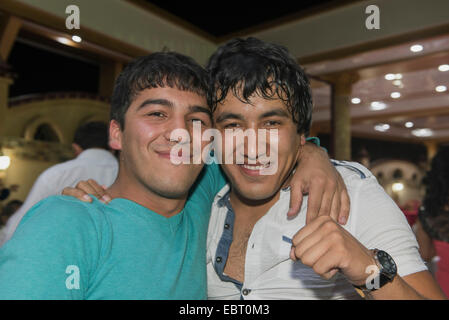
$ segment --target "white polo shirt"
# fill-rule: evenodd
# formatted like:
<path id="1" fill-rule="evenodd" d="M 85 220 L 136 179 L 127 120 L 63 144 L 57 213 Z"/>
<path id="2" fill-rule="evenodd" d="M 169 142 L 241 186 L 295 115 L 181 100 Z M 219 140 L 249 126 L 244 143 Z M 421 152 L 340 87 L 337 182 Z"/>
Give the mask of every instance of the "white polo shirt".
<path id="1" fill-rule="evenodd" d="M 208 274 L 208 299 L 361 299 L 353 287 L 342 274 L 336 274 L 331 280 L 324 280 L 311 269 L 298 261 L 294 262 L 289 257 L 291 246 L 287 239 L 291 239 L 305 224 L 307 205 L 307 197 L 305 197 L 300 212 L 296 218 L 287 221 L 287 212 L 289 208 L 290 190 L 281 191 L 280 198 L 271 208 L 255 225 L 249 238 L 246 254 L 244 284 L 227 276 L 223 272 L 232 239 L 234 215 L 229 199 L 230 186 L 226 185 L 217 195 L 213 204 L 208 234 L 207 270 Z M 369 249 L 377 248 L 388 252 L 394 259 L 398 267 L 398 273 L 401 277 L 427 269 L 418 251 L 418 243 L 404 215 L 380 185 L 370 171 L 358 163 L 332 160 L 344 180 L 351 200 L 350 214 L 347 224 L 343 227 Z"/>

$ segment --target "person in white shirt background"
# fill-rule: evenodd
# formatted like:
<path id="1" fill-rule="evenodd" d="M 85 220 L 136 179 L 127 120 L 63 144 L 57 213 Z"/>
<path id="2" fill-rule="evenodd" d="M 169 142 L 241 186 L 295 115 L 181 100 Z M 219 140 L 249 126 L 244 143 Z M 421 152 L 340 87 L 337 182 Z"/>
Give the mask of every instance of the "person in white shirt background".
<path id="1" fill-rule="evenodd" d="M 354 299 L 361 297 L 379 299 L 445 299 L 444 295 L 420 258 L 417 241 L 403 214 L 383 190 L 369 170 L 357 163 L 342 161 L 333 161 L 345 181 L 351 201 L 350 215 L 346 226 L 341 226 L 328 216 L 319 216 L 312 221 L 306 221 L 304 213 L 288 220 L 285 214 L 289 209 L 290 193 L 286 186 L 296 164 L 295 160 L 301 151 L 310 128 L 312 111 L 312 100 L 307 76 L 286 48 L 253 38 L 232 40 L 219 48 L 209 61 L 207 68 L 211 75 L 214 91 L 211 101 L 215 126 L 224 135 L 226 129 L 277 130 L 277 171 L 272 175 L 261 174 L 263 153 L 254 165 L 248 160 L 255 146 L 233 147 L 234 158 L 241 154 L 245 159 L 245 164 L 222 164 L 222 168 L 230 182 L 217 196 L 213 204 L 208 234 L 208 298 L 215 299 Z M 272 150 L 267 138 L 265 150 Z M 308 205 L 306 197 L 301 212 Z"/>
<path id="2" fill-rule="evenodd" d="M 69 186 L 74 186 L 80 181 L 92 178 L 108 188 L 116 179 L 118 172 L 118 162 L 114 155 L 109 151 L 108 138 L 108 127 L 105 123 L 99 122 L 89 122 L 79 127 L 75 133 L 74 140 L 72 145 L 76 158 L 53 166 L 45 170 L 36 180 L 21 208 L 9 218 L 5 227 L 3 240 L 0 239 L 0 247 L 10 239 L 26 212 L 33 206 L 41 200 L 49 196 L 60 194 L 63 188 Z"/>

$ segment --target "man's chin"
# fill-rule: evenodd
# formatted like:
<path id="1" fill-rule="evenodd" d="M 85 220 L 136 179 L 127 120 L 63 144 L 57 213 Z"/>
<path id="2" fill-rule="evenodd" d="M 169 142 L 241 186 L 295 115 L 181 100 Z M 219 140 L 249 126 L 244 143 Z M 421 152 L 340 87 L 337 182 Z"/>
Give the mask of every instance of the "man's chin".
<path id="1" fill-rule="evenodd" d="M 272 199 L 277 193 L 280 189 L 274 189 L 272 185 L 270 186 L 266 186 L 265 188 L 261 186 L 257 186 L 257 188 L 254 188 L 254 186 L 248 185 L 242 185 L 237 188 L 237 191 L 241 197 L 247 200 L 254 201 L 262 201 L 266 200 L 268 201 Z"/>
<path id="2" fill-rule="evenodd" d="M 189 188 L 173 188 L 173 186 L 164 188 L 160 186 L 159 185 L 157 189 L 153 189 L 153 192 L 164 198 L 177 200 L 184 199 L 186 198 L 189 192 Z"/>

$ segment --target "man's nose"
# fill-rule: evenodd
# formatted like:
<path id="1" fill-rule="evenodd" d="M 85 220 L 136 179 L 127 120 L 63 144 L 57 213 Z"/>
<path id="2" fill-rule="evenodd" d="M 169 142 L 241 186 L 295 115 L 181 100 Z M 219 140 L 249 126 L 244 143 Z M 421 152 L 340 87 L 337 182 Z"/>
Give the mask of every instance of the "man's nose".
<path id="1" fill-rule="evenodd" d="M 180 142 L 190 140 L 190 134 L 184 119 L 174 119 L 168 123 L 164 134 L 165 137 L 168 141 L 177 143 Z"/>

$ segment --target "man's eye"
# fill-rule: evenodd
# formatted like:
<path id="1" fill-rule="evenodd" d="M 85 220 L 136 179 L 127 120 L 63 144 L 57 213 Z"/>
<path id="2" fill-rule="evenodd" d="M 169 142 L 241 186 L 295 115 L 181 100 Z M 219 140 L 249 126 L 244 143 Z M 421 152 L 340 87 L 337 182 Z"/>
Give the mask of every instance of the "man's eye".
<path id="1" fill-rule="evenodd" d="M 225 129 L 232 128 L 236 128 L 240 127 L 238 123 L 229 123 L 224 126 Z"/>
<path id="2" fill-rule="evenodd" d="M 193 119 L 191 120 L 193 123 L 198 122 L 202 125 L 206 125 L 206 124 L 203 120 L 199 119 Z"/>
<path id="3" fill-rule="evenodd" d="M 165 114 L 164 114 L 160 112 L 151 112 L 153 113 L 148 113 L 147 116 L 155 117 L 157 118 L 161 118 L 165 117 Z"/>
<path id="4" fill-rule="evenodd" d="M 280 125 L 280 122 L 279 121 L 269 120 L 270 121 L 266 121 L 265 124 L 267 126 L 276 126 Z"/>

